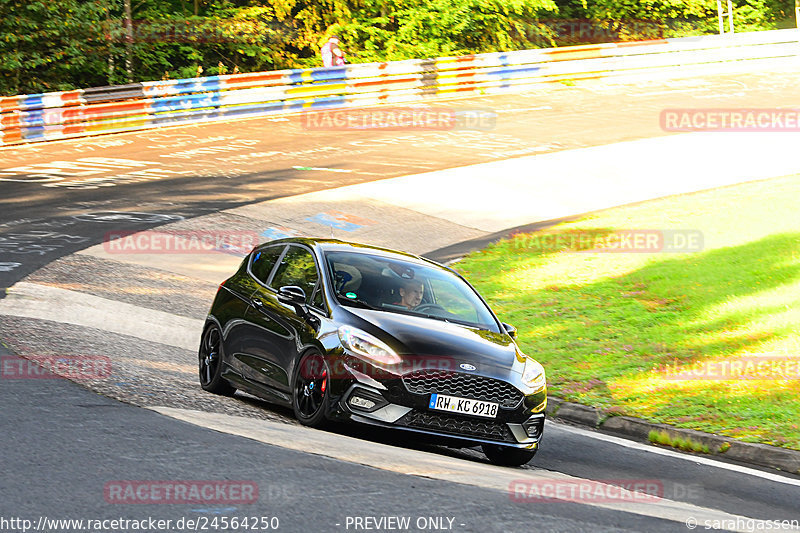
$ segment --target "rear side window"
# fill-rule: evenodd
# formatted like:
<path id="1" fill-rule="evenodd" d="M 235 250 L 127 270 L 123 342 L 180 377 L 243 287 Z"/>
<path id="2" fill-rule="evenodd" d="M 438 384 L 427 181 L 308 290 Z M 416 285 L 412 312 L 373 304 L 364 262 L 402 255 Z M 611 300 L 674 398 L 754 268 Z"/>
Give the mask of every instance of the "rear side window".
<path id="1" fill-rule="evenodd" d="M 283 245 L 265 248 L 254 253 L 251 264 L 251 271 L 254 277 L 264 284 L 267 283 L 270 274 L 281 253 L 286 246 Z"/>
<path id="2" fill-rule="evenodd" d="M 322 293 L 322 285 L 318 285 L 315 293 L 311 302 L 311 305 L 319 309 L 324 309 L 324 299 Z"/>
<path id="3" fill-rule="evenodd" d="M 277 267 L 270 286 L 276 290 L 281 287 L 291 285 L 298 286 L 303 289 L 308 299 L 312 296 L 318 280 L 318 274 L 313 255 L 309 250 L 296 246 L 291 246 Z"/>

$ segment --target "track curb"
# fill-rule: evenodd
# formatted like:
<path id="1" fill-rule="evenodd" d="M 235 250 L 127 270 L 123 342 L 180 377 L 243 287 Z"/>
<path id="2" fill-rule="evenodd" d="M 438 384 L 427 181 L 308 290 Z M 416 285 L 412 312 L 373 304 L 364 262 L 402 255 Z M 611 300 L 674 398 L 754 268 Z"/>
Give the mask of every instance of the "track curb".
<path id="1" fill-rule="evenodd" d="M 669 425 L 656 423 L 633 417 L 610 415 L 601 409 L 567 401 L 549 395 L 546 412 L 550 418 L 633 439 L 648 442 L 650 431 L 665 432 L 672 438 L 690 439 L 695 442 L 708 446 L 711 454 L 697 454 L 703 456 L 710 455 L 752 465 L 760 466 L 794 474 L 800 474 L 800 451 L 791 450 L 763 444 L 749 443 L 731 438 L 690 429 L 678 428 Z M 676 448 L 664 446 L 671 449 Z"/>

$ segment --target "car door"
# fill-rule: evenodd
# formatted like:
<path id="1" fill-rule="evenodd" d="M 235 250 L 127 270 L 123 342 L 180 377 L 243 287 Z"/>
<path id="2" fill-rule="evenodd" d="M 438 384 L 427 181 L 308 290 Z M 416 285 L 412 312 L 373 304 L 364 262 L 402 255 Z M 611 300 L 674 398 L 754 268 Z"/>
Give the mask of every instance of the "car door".
<path id="1" fill-rule="evenodd" d="M 259 249 L 252 254 L 250 262 L 239 283 L 242 292 L 246 294 L 246 303 L 236 323 L 231 323 L 231 330 L 228 350 L 231 355 L 229 359 L 234 369 L 247 380 L 259 384 L 264 384 L 262 376 L 265 370 L 263 349 L 265 344 L 275 335 L 269 330 L 273 326 L 259 310 L 263 304 L 263 298 L 260 292 L 267 284 L 275 266 L 283 255 L 287 245 L 282 244 Z"/>
<path id="2" fill-rule="evenodd" d="M 278 302 L 277 291 L 284 286 L 298 286 L 303 289 L 307 297 L 306 302 L 310 303 L 319 282 L 319 273 L 313 254 L 309 248 L 301 245 L 292 244 L 285 251 L 273 270 L 266 286 L 261 286 L 251 297 L 253 305 L 248 311 L 248 321 L 256 326 L 262 335 L 249 337 L 251 344 L 246 351 L 256 356 L 259 374 L 257 378 L 260 383 L 275 390 L 281 398 L 288 399 L 291 393 L 290 378 L 293 364 L 298 354 L 298 349 L 303 343 L 300 339 L 314 334 L 315 326 L 306 314 L 298 312 L 293 306 Z"/>

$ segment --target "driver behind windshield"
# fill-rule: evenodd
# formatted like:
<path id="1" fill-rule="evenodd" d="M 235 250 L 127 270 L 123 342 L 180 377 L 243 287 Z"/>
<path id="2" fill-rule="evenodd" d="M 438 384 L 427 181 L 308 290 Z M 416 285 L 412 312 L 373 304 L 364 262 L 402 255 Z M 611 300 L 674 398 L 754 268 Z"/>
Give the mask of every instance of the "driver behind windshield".
<path id="1" fill-rule="evenodd" d="M 403 306 L 409 309 L 413 309 L 418 306 L 422 302 L 424 291 L 424 286 L 422 282 L 418 280 L 411 279 L 407 280 L 404 280 L 398 290 L 401 300 L 397 305 Z"/>

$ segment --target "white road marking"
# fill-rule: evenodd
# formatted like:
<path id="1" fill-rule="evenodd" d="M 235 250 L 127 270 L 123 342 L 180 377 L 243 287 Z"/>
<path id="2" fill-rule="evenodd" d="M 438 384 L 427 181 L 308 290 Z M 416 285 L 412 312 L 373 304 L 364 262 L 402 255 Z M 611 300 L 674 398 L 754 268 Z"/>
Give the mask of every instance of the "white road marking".
<path id="1" fill-rule="evenodd" d="M 83 293 L 49 286 L 26 282 L 19 282 L 7 290 L 7 296 L 0 300 L 0 315 L 38 319 L 93 328 L 194 351 L 198 349 L 203 324 L 203 320 L 192 319 Z"/>
<path id="2" fill-rule="evenodd" d="M 800 480 L 758 470 L 751 468 L 723 462 L 714 459 L 698 456 L 693 456 L 618 437 L 547 420 L 548 426 L 555 426 L 555 429 L 576 434 L 585 437 L 612 443 L 629 448 L 683 460 L 694 463 L 735 472 L 789 485 L 800 487 Z"/>
<path id="3" fill-rule="evenodd" d="M 530 481 L 556 484 L 586 481 L 599 488 L 610 487 L 606 484 L 546 470 L 511 469 L 444 456 L 428 452 L 397 447 L 294 425 L 223 414 L 164 407 L 151 407 L 158 413 L 199 426 L 281 447 L 404 474 L 458 483 L 501 491 L 510 494 L 511 482 Z M 584 505 L 684 523 L 690 516 L 702 523 L 706 520 L 721 520 L 746 523 L 749 518 L 684 502 L 656 498 L 647 502 L 620 501 L 610 502 L 589 501 L 573 502 Z M 555 499 L 572 501 L 554 491 Z"/>

